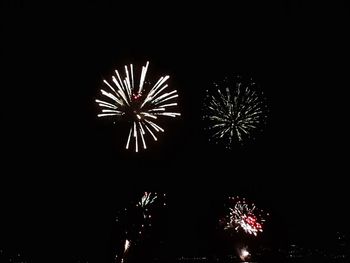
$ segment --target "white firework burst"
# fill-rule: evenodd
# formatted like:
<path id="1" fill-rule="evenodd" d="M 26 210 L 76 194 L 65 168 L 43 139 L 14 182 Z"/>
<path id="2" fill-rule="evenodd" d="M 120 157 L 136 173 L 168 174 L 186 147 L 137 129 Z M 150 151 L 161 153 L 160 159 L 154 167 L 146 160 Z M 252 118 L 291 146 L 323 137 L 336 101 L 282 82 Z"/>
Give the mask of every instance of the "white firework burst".
<path id="1" fill-rule="evenodd" d="M 255 88 L 256 84 L 251 80 L 245 81 L 240 77 L 235 77 L 232 79 L 226 79 L 220 84 L 214 82 L 215 88 L 214 92 L 207 90 L 207 94 L 204 101 L 204 111 L 203 118 L 206 122 L 212 139 L 217 143 L 221 141 L 225 144 L 227 148 L 231 148 L 233 143 L 237 141 L 241 144 L 246 139 L 252 136 L 255 131 L 262 127 L 266 120 L 267 107 L 263 97 L 258 92 Z"/>
<path id="2" fill-rule="evenodd" d="M 144 67 L 143 65 L 139 81 L 135 77 L 133 65 L 125 66 L 125 77 L 123 80 L 117 69 L 115 71 L 116 75 L 112 77 L 111 83 L 106 80 L 102 81 L 109 89 L 108 91 L 101 89 L 102 95 L 108 100 L 95 100 L 101 108 L 102 112 L 97 117 L 124 117 L 130 124 L 130 128 L 125 149 L 129 149 L 131 141 L 134 141 L 135 147 L 135 152 L 139 152 L 139 144 L 142 144 L 143 149 L 147 149 L 146 142 L 146 135 L 150 135 L 157 142 L 156 132 L 165 132 L 156 122 L 159 116 L 173 117 L 180 116 L 180 113 L 168 110 L 177 106 L 176 98 L 178 97 L 177 90 L 166 92 L 168 85 L 166 83 L 170 76 L 163 76 L 152 86 L 146 79 L 149 63 L 148 61 Z"/>
<path id="3" fill-rule="evenodd" d="M 145 207 L 148 206 L 148 205 L 153 203 L 157 198 L 157 194 L 155 192 L 154 194 L 151 192 L 144 192 L 144 194 L 141 199 L 141 201 L 137 204 L 140 205 L 141 207 Z"/>

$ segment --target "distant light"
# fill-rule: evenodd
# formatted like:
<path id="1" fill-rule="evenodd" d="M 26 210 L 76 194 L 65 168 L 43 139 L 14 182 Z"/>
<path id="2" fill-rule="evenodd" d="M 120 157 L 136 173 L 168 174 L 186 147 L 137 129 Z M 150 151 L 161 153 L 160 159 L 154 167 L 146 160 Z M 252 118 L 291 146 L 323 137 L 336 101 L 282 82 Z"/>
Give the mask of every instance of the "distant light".
<path id="1" fill-rule="evenodd" d="M 250 254 L 246 248 L 242 248 L 240 251 L 240 252 L 239 256 L 242 261 L 245 261 L 250 255 Z"/>

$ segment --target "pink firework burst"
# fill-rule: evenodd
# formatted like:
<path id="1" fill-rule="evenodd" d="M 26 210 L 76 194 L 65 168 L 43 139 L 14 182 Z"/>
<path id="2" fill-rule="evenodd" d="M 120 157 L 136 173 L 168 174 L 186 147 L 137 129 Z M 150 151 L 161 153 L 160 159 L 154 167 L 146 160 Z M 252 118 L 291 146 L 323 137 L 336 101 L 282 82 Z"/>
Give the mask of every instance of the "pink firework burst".
<path id="1" fill-rule="evenodd" d="M 242 199 L 238 197 L 229 197 L 230 204 L 229 209 L 229 213 L 227 217 L 227 222 L 224 229 L 235 229 L 238 233 L 238 231 L 242 230 L 246 233 L 256 236 L 259 232 L 263 232 L 263 225 L 265 221 L 264 215 L 268 215 L 261 210 L 256 207 L 254 203 L 248 203 L 244 198 Z"/>

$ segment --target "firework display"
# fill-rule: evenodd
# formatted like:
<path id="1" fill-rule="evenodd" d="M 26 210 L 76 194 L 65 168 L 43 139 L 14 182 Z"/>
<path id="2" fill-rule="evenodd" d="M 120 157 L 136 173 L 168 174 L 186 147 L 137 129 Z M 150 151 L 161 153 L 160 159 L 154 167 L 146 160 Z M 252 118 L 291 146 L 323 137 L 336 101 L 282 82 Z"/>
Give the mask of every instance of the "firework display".
<path id="1" fill-rule="evenodd" d="M 229 212 L 226 218 L 225 229 L 233 229 L 238 232 L 242 230 L 246 233 L 252 235 L 257 236 L 258 233 L 263 231 L 263 225 L 265 221 L 265 217 L 269 215 L 268 213 L 264 213 L 264 211 L 257 208 L 254 203 L 247 202 L 244 198 L 234 197 L 229 197 Z"/>
<path id="2" fill-rule="evenodd" d="M 206 123 L 206 130 L 208 130 L 210 139 L 217 143 L 222 142 L 227 148 L 231 148 L 235 142 L 242 143 L 248 139 L 253 138 L 255 133 L 260 130 L 261 130 L 266 121 L 267 107 L 262 93 L 258 92 L 256 83 L 250 79 L 246 80 L 241 77 L 238 76 L 230 78 L 226 78 L 221 82 L 214 83 L 214 89 L 208 90 L 204 101 L 203 114 L 202 118 Z"/>
<path id="3" fill-rule="evenodd" d="M 134 143 L 134 148 L 135 152 L 139 151 L 140 145 L 145 149 L 147 148 L 146 143 L 146 138 L 150 136 L 157 142 L 156 132 L 164 132 L 164 129 L 156 123 L 159 117 L 173 117 L 180 116 L 180 113 L 170 110 L 177 106 L 176 98 L 178 97 L 177 90 L 166 92 L 169 88 L 167 82 L 169 76 L 162 76 L 152 85 L 146 78 L 149 62 L 144 66 L 143 65 L 139 80 L 136 76 L 133 65 L 125 66 L 125 77 L 123 80 L 118 70 L 115 70 L 116 75 L 111 77 L 113 82 L 103 81 L 109 90 L 100 89 L 102 94 L 106 100 L 95 100 L 101 108 L 101 112 L 97 117 L 110 117 L 114 118 L 118 121 L 123 120 L 128 122 L 130 126 L 126 144 L 126 149 L 130 149 L 130 144 Z"/>
<path id="4" fill-rule="evenodd" d="M 123 249 L 119 250 L 116 256 L 117 262 L 125 262 L 131 246 L 135 245 L 143 239 L 145 235 L 150 233 L 152 228 L 153 218 L 153 214 L 160 210 L 158 209 L 166 206 L 166 195 L 154 192 L 144 192 L 141 198 L 137 202 L 133 202 L 126 208 L 119 212 L 116 220 L 124 238 L 123 241 Z"/>

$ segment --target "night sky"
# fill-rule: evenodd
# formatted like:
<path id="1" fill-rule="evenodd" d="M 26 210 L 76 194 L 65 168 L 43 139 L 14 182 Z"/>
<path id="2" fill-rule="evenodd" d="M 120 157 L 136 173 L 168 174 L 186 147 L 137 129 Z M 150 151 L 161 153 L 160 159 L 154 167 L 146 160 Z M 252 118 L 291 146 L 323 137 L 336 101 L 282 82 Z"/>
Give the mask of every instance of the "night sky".
<path id="1" fill-rule="evenodd" d="M 347 127 L 348 50 L 349 43 L 346 39 L 348 10 L 345 6 L 309 5 L 287 1 L 266 5 L 182 4 L 176 2 L 120 5 L 116 3 L 46 4 L 25 4 L 20 1 L 5 1 L 1 13 L 2 21 L 1 134 L 1 248 L 22 250 L 34 262 L 50 258 L 49 262 L 75 262 L 79 259 L 102 260 L 110 256 L 113 237 L 112 232 L 116 211 L 128 203 L 134 195 L 148 189 L 168 192 L 170 200 L 168 234 L 169 253 L 203 254 L 212 248 L 212 215 L 216 201 L 228 194 L 245 196 L 268 208 L 272 214 L 267 237 L 275 244 L 297 240 L 307 243 L 326 242 L 336 230 L 349 231 L 347 165 L 348 136 Z M 171 76 L 169 83 L 179 91 L 179 106 L 182 116 L 165 123 L 165 134 L 146 151 L 137 154 L 124 149 L 126 134 L 108 121 L 97 118 L 98 107 L 94 101 L 98 96 L 104 78 L 109 78 L 114 70 L 130 63 L 140 66 L 150 60 L 149 74 Z M 253 77 L 263 90 L 269 105 L 269 118 L 264 132 L 253 142 L 227 150 L 214 146 L 207 141 L 201 120 L 201 106 L 205 90 L 215 81 L 234 74 Z"/>

